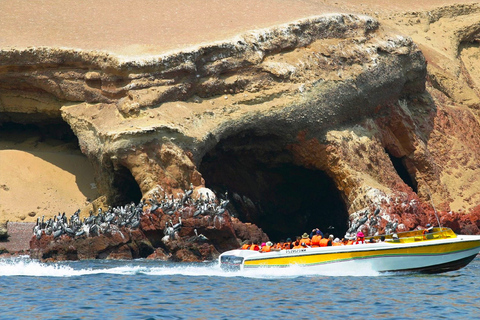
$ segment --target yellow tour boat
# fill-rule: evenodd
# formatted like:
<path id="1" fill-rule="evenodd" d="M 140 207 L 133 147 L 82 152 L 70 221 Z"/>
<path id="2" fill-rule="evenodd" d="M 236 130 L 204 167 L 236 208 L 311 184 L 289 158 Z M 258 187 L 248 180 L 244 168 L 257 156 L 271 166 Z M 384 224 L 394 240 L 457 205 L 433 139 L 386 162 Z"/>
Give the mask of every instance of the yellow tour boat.
<path id="1" fill-rule="evenodd" d="M 373 237 L 377 242 L 370 244 L 367 237 L 365 244 L 335 246 L 295 249 L 266 252 L 239 249 L 227 251 L 220 255 L 219 260 L 220 267 L 225 270 L 239 270 L 257 268 L 280 268 L 292 266 L 298 266 L 308 268 L 321 268 L 327 265 L 350 268 L 366 268 L 378 272 L 405 272 L 438 273 L 456 270 L 466 266 L 476 257 L 480 250 L 480 236 L 468 235 L 456 235 L 450 228 L 435 228 L 425 235 L 422 230 L 398 233 L 395 238 L 391 235 L 385 235 L 385 241 L 380 241 L 380 236 Z"/>

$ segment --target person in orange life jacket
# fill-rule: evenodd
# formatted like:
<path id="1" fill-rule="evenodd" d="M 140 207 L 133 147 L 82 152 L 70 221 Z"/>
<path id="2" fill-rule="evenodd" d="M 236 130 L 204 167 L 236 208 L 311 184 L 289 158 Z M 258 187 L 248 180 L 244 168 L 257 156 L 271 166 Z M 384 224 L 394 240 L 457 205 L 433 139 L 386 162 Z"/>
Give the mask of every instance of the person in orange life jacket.
<path id="1" fill-rule="evenodd" d="M 301 237 L 297 236 L 296 240 L 293 244 L 293 245 L 292 249 L 301 249 L 302 247 L 301 242 L 300 244 Z"/>
<path id="2" fill-rule="evenodd" d="M 346 245 L 353 245 L 355 241 L 355 236 L 352 235 L 347 233 L 345 237 L 347 240 Z"/>
<path id="3" fill-rule="evenodd" d="M 323 232 L 318 228 L 316 228 L 312 230 L 310 234 L 310 239 L 312 239 L 314 235 L 319 234 L 323 239 L 324 235 Z"/>
<path id="4" fill-rule="evenodd" d="M 301 238 L 300 243 L 303 247 L 309 247 L 311 245 L 311 241 L 308 234 L 306 233 L 304 233 Z"/>
<path id="5" fill-rule="evenodd" d="M 246 250 L 250 249 L 250 247 L 252 243 L 252 241 L 248 240 L 242 245 L 241 249 Z"/>
<path id="6" fill-rule="evenodd" d="M 315 233 L 311 238 L 311 247 L 319 247 L 320 245 L 320 241 L 322 238 L 323 237 L 321 232 L 318 228 L 315 232 Z"/>
<path id="7" fill-rule="evenodd" d="M 268 241 L 268 242 L 264 244 L 266 245 L 262 245 L 262 247 L 260 251 L 263 252 L 270 252 L 272 250 L 273 244 L 271 241 Z"/>
<path id="8" fill-rule="evenodd" d="M 359 231 L 357 234 L 357 239 L 355 243 L 356 244 L 364 244 L 365 242 L 365 237 L 363 233 L 364 232 Z"/>
<path id="9" fill-rule="evenodd" d="M 291 238 L 287 238 L 285 243 L 283 245 L 283 249 L 286 250 L 290 249 L 294 246 L 292 246 L 292 242 Z"/>
<path id="10" fill-rule="evenodd" d="M 325 234 L 325 237 L 320 240 L 320 247 L 332 246 L 333 235 Z"/>
<path id="11" fill-rule="evenodd" d="M 279 250 L 283 249 L 283 246 L 285 241 L 283 239 L 281 240 L 277 243 L 274 246 L 275 249 Z"/>
<path id="12" fill-rule="evenodd" d="M 335 238 L 333 241 L 332 246 L 341 246 L 343 245 L 342 241 L 338 238 Z"/>
<path id="13" fill-rule="evenodd" d="M 250 251 L 251 250 L 259 251 L 260 249 L 260 248 L 257 244 L 253 243 L 252 244 L 250 247 Z"/>
<path id="14" fill-rule="evenodd" d="M 425 230 L 424 228 L 422 233 L 424 234 L 424 235 L 428 233 L 431 233 L 433 230 L 433 226 L 430 225 L 432 224 L 427 224 Z"/>

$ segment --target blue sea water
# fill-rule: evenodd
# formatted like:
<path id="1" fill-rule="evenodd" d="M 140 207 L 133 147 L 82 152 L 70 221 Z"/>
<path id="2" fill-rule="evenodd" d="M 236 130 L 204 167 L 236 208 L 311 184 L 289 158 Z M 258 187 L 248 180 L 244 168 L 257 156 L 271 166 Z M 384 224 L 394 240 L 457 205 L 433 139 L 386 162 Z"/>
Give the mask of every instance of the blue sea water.
<path id="1" fill-rule="evenodd" d="M 145 260 L 123 261 L 100 260 L 54 263 L 42 263 L 26 258 L 0 259 L 0 319 L 332 319 L 477 319 L 480 313 L 480 291 L 479 287 L 480 261 L 478 256 L 469 266 L 457 271 L 435 275 L 401 274 L 380 274 L 367 270 L 337 270 L 333 268 L 314 272 L 296 268 L 251 270 L 239 272 L 223 272 L 214 263 L 191 264 L 171 263 Z"/>

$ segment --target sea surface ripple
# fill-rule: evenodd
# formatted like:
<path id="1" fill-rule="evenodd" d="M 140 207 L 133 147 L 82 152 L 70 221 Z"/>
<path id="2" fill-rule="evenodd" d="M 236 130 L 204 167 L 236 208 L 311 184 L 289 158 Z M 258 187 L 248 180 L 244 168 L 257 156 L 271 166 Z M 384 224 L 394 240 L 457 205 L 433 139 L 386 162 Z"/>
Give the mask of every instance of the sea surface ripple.
<path id="1" fill-rule="evenodd" d="M 478 287 L 480 272 L 480 258 L 478 257 L 464 269 L 439 275 L 397 274 L 378 274 L 362 270 L 327 270 L 307 273 L 304 269 L 267 269 L 245 272 L 223 272 L 214 263 L 188 264 L 141 260 L 127 261 L 100 260 L 54 263 L 44 263 L 24 258 L 0 259 L 0 319 L 233 319 L 317 319 L 326 318 L 341 319 L 416 319 L 425 318 L 448 319 L 472 319 L 478 317 L 480 292 Z"/>

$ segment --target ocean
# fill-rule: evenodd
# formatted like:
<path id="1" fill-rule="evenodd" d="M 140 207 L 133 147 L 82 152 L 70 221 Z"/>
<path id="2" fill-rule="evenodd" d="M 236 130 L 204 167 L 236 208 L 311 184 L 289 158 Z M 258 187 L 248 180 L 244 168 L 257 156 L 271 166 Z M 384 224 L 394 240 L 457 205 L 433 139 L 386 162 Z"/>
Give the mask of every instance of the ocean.
<path id="1" fill-rule="evenodd" d="M 24 257 L 0 260 L 0 319 L 333 319 L 477 319 L 480 311 L 479 297 L 480 256 L 462 270 L 434 275 L 408 274 L 380 274 L 367 270 L 340 270 L 330 267 L 314 270 L 296 268 L 251 270 L 235 272 L 224 272 L 214 263 L 185 264 L 144 260 L 125 261 L 101 260 L 49 263 L 44 263 Z"/>

